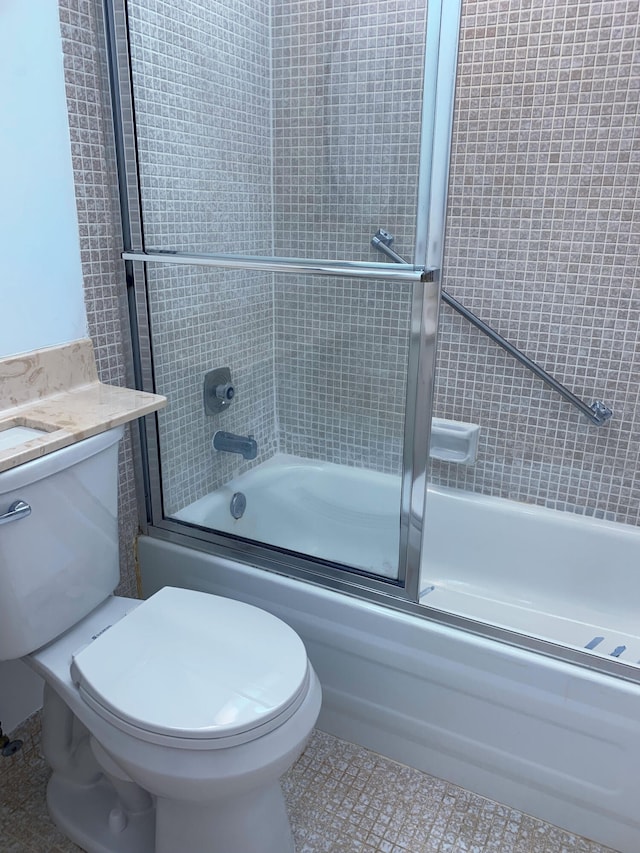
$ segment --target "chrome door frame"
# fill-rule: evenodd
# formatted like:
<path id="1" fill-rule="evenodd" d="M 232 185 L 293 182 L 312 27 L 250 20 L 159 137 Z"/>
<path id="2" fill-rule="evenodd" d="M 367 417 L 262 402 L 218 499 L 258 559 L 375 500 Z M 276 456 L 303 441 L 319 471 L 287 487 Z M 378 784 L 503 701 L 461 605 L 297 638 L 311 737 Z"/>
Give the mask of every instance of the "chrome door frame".
<path id="1" fill-rule="evenodd" d="M 423 85 L 419 171 L 414 262 L 432 273 L 414 286 L 406 399 L 400 543 L 400 578 L 406 600 L 419 603 L 420 573 L 426 545 L 424 534 L 431 426 L 434 390 L 444 237 L 461 7 L 461 0 L 429 0 L 424 75 L 424 81 L 435 79 L 435 86 Z"/>
<path id="2" fill-rule="evenodd" d="M 422 111 L 415 252 L 413 264 L 397 265 L 358 262 L 244 257 L 235 255 L 182 255 L 145 250 L 126 7 L 126 0 L 103 0 L 112 97 L 123 228 L 123 250 L 133 331 L 136 382 L 141 389 L 155 391 L 152 338 L 146 272 L 147 263 L 180 263 L 318 274 L 376 280 L 404 281 L 412 286 L 400 518 L 400 545 L 397 581 L 381 579 L 348 566 L 340 566 L 283 550 L 276 553 L 272 547 L 188 526 L 164 517 L 157 415 L 147 416 L 141 426 L 139 447 L 144 460 L 139 469 L 140 514 L 145 532 L 164 531 L 172 535 L 185 535 L 244 560 L 285 571 L 291 567 L 314 579 L 324 575 L 331 584 L 382 591 L 410 601 L 418 602 L 430 426 L 434 382 L 440 272 L 427 264 L 427 256 L 441 264 L 441 252 L 433 252 L 432 210 L 444 210 L 446 183 L 438 188 L 431 176 L 444 171 L 431 169 L 434 152 L 450 139 L 451 111 L 441 114 L 442 90 L 447 89 L 445 100 L 452 102 L 456 66 L 441 68 L 441 58 L 455 57 L 461 0 L 428 0 L 425 63 L 425 80 L 435 80 L 435 86 L 425 86 Z M 443 35 L 452 41 L 447 50 L 442 50 Z M 432 197 L 434 185 L 441 195 L 435 202 Z"/>

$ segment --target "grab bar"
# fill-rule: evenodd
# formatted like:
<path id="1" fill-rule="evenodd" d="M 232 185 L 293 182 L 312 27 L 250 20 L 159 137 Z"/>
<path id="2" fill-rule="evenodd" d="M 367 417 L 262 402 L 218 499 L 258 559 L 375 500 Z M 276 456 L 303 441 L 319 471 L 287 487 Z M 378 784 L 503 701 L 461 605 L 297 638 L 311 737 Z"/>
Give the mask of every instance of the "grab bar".
<path id="1" fill-rule="evenodd" d="M 595 400 L 590 406 L 574 394 L 546 371 L 447 292 L 442 289 L 441 294 L 442 300 L 534 374 L 586 416 L 593 423 L 598 426 L 605 424 L 613 415 L 612 411 L 602 400 Z M 382 229 L 378 229 L 371 241 L 372 246 L 396 263 L 407 263 L 400 255 L 389 247 L 394 238 L 390 233 Z"/>

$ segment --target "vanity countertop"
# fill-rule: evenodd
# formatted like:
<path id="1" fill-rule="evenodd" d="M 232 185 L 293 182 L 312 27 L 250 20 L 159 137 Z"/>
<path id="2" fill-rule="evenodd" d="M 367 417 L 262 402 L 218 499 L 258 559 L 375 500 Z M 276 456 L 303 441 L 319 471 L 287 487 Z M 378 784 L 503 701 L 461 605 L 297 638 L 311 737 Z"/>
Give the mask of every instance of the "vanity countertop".
<path id="1" fill-rule="evenodd" d="M 163 408 L 167 402 L 164 396 L 103 384 L 98 380 L 91 340 L 82 340 L 17 356 L 0 359 L 0 472 L 17 466 L 89 437 Z"/>

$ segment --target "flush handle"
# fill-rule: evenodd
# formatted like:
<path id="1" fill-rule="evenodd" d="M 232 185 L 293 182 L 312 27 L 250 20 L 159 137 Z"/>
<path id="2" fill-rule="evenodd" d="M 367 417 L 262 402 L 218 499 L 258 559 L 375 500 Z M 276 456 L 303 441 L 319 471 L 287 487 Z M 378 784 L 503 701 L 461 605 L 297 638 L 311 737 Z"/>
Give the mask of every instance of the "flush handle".
<path id="1" fill-rule="evenodd" d="M 6 512 L 0 516 L 0 525 L 28 517 L 32 511 L 31 506 L 23 500 L 16 500 L 11 504 Z"/>

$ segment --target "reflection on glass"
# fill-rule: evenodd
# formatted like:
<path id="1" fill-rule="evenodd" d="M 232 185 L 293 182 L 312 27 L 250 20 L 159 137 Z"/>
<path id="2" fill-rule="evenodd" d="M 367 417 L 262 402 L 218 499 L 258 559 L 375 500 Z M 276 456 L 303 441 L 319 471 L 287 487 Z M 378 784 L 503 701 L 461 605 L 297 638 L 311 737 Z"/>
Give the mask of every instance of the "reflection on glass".
<path id="1" fill-rule="evenodd" d="M 397 577 L 403 437 L 411 287 L 403 284 L 310 277 L 302 282 L 261 273 L 211 270 L 200 267 L 148 266 L 148 280 L 157 391 L 168 396 L 171 405 L 159 416 L 164 514 L 205 527 L 347 565 L 384 577 Z M 213 414 L 206 414 L 203 399 L 204 375 L 211 370 L 228 367 L 234 391 L 231 403 Z M 229 435 L 220 440 L 213 446 L 214 435 L 221 431 Z M 250 450 L 249 436 L 255 442 L 256 456 Z"/>
<path id="2" fill-rule="evenodd" d="M 218 253 L 379 263 L 383 258 L 370 247 L 371 237 L 381 225 L 394 231 L 398 251 L 413 259 L 427 6 L 420 0 L 391 4 L 377 4 L 255 0 L 252 4 L 214 0 L 185 12 L 180 5 L 132 0 L 128 8 L 145 249 L 189 253 Z M 398 576 L 401 476 L 411 292 L 410 284 L 265 271 L 147 265 L 156 386 L 172 403 L 159 419 L 165 513 L 209 528 L 342 563 L 385 577 Z M 230 369 L 236 393 L 230 407 L 215 416 L 204 415 L 202 382 L 206 372 L 224 366 Z M 214 450 L 211 441 L 216 430 L 257 442 L 255 460 L 230 446 Z"/>
<path id="3" fill-rule="evenodd" d="M 212 0 L 185 13 L 181 5 L 134 0 L 128 4 L 138 152 L 145 230 L 145 248 L 195 252 L 222 252 L 267 256 L 378 260 L 368 245 L 371 235 L 383 224 L 396 234 L 398 250 L 413 258 L 427 5 L 421 0 L 392 4 L 343 3 L 257 0 L 251 3 Z"/>

